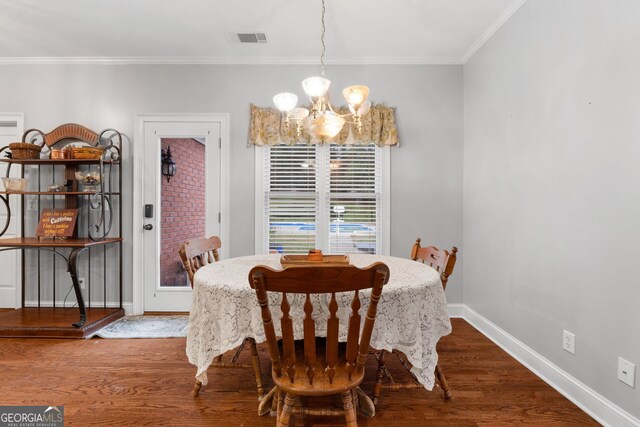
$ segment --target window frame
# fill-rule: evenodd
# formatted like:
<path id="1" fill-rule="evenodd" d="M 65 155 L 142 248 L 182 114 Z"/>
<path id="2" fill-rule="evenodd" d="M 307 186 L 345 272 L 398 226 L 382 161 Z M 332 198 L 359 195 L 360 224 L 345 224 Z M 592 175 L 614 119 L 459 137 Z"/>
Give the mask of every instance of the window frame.
<path id="1" fill-rule="evenodd" d="M 264 228 L 265 220 L 265 200 L 264 193 L 265 161 L 264 157 L 268 146 L 255 146 L 254 151 L 254 161 L 255 177 L 254 181 L 255 205 L 254 217 L 255 221 L 254 235 L 255 233 L 254 250 L 255 254 L 265 254 L 265 239 L 266 237 Z M 381 150 L 381 164 L 382 184 L 380 201 L 382 206 L 380 210 L 382 214 L 380 221 L 382 228 L 382 252 L 376 255 L 390 255 L 391 219 L 390 198 L 391 183 L 390 150 L 389 146 L 375 148 Z M 325 241 L 321 237 L 320 242 Z M 328 151 L 327 147 L 322 149 Z M 322 222 L 326 221 L 323 217 Z M 324 194 L 319 196 L 323 198 Z"/>

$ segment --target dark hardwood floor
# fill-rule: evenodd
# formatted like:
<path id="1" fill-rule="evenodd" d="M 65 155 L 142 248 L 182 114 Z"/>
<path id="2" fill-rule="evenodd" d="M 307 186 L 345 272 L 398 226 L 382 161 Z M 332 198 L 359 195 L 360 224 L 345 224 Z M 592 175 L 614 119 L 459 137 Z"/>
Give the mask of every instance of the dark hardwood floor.
<path id="1" fill-rule="evenodd" d="M 66 426 L 106 425 L 139 426 L 181 425 L 198 426 L 275 426 L 275 418 L 259 417 L 252 370 L 209 369 L 209 384 L 203 388 L 199 397 L 191 398 L 194 370 L 185 357 L 185 339 L 86 340 L 2 338 L 0 342 L 0 405 L 64 405 Z M 453 389 L 453 401 L 444 402 L 440 388 L 430 392 L 423 390 L 383 391 L 376 416 L 370 419 L 358 415 L 360 426 L 497 426 L 523 423 L 542 426 L 559 425 L 598 425 L 595 421 L 533 374 L 461 319 L 453 319 L 454 334 L 442 339 L 439 345 L 440 363 Z M 343 425 L 341 418 L 296 418 L 295 426 Z M 375 372 L 375 360 L 370 360 L 363 389 L 370 394 Z M 260 345 L 263 373 L 269 372 L 268 354 L 264 345 Z M 388 365 L 393 373 L 401 373 L 400 365 L 394 356 L 388 355 Z M 243 354 L 242 359 L 250 363 L 248 355 Z"/>

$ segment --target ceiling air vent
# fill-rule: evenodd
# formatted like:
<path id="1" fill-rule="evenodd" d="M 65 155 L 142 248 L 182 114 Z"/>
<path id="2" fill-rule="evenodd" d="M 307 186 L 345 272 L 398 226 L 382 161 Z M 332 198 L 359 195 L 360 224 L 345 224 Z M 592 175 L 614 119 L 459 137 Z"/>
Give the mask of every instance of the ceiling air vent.
<path id="1" fill-rule="evenodd" d="M 240 43 L 267 43 L 267 38 L 265 33 L 237 33 L 237 37 Z"/>

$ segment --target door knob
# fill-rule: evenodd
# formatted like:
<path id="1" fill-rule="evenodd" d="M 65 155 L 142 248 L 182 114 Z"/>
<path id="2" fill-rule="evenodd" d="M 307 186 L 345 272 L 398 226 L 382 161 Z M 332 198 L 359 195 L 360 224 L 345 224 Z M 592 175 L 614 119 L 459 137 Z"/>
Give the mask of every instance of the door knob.
<path id="1" fill-rule="evenodd" d="M 143 226 L 144 230 L 147 230 L 148 231 L 153 229 L 153 225 L 151 224 L 146 224 Z"/>

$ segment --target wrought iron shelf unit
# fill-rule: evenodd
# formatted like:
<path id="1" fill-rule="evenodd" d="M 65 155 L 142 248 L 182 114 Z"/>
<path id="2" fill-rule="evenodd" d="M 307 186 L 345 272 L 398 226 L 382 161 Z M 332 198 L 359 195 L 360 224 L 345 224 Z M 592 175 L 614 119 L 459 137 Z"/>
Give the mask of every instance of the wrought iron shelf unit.
<path id="1" fill-rule="evenodd" d="M 84 248 L 94 246 L 121 242 L 123 238 L 108 238 L 98 241 L 87 238 L 51 239 L 53 238 L 24 237 L 19 238 L 0 238 L 0 247 L 12 247 L 19 248 L 40 247 L 55 248 L 59 247 L 64 248 Z"/>
<path id="2" fill-rule="evenodd" d="M 101 163 L 108 164 L 114 163 L 110 160 L 98 159 L 13 159 L 7 158 L 5 159 L 0 159 L 1 162 L 9 163 L 13 164 L 30 165 L 70 165 L 93 164 L 97 164 Z"/>
<path id="3" fill-rule="evenodd" d="M 27 195 L 40 195 L 63 196 L 71 195 L 80 196 L 92 196 L 101 193 L 97 192 L 77 191 L 30 191 L 16 192 L 14 191 L 10 192 L 4 191 L 0 191 L 0 194 Z M 120 195 L 120 192 L 106 192 L 105 195 Z"/>
<path id="4" fill-rule="evenodd" d="M 96 191 L 18 191 L 0 191 L 0 194 L 11 194 L 19 196 L 19 195 L 23 194 L 26 196 L 38 196 L 36 195 L 45 196 L 93 196 L 100 193 Z M 107 196 L 119 196 L 121 193 L 113 192 L 109 192 L 107 193 L 103 193 Z"/>
<path id="5" fill-rule="evenodd" d="M 13 165 L 20 168 L 19 176 L 23 178 L 27 175 L 32 188 L 19 192 L 0 191 L 0 209 L 5 208 L 6 220 L 4 225 L 0 223 L 0 252 L 18 249 L 21 253 L 21 291 L 23 309 L 34 306 L 33 300 L 27 304 L 27 290 L 37 297 L 37 308 L 49 307 L 67 310 L 66 306 L 56 301 L 56 280 L 61 263 L 55 260 L 61 258 L 66 262 L 61 266 L 69 272 L 79 311 L 79 321 L 73 324 L 73 328 L 82 328 L 87 318 L 87 307 L 79 279 L 79 267 L 88 280 L 87 290 L 88 308 L 105 309 L 115 307 L 118 311 L 117 316 L 109 315 L 110 322 L 123 315 L 122 226 L 121 192 L 122 172 L 120 165 L 122 140 L 121 133 L 111 128 L 98 133 L 78 124 L 64 124 L 46 134 L 36 129 L 27 130 L 22 137 L 22 142 L 37 144 L 43 152 L 79 142 L 84 145 L 103 149 L 99 159 L 12 159 L 9 146 L 0 148 L 0 155 L 8 155 L 1 162 L 7 164 L 6 176 L 10 177 Z M 34 221 L 39 220 L 41 212 L 44 207 L 78 209 L 78 220 L 72 236 L 65 239 L 35 237 Z M 77 170 L 97 168 L 98 177 L 97 190 L 81 191 L 76 175 Z M 7 233 L 12 217 L 10 200 L 17 196 L 20 209 L 20 237 L 1 237 Z M 62 176 L 67 183 L 65 191 L 44 191 L 56 181 L 56 176 Z M 28 263 L 25 254 L 26 250 L 37 250 L 37 260 L 30 259 Z M 27 276 L 37 277 L 37 288 L 28 287 Z M 51 276 L 51 289 L 42 284 L 44 276 Z M 87 251 L 83 266 L 79 265 L 79 255 Z M 110 292 L 114 293 L 115 301 L 108 301 Z M 112 246 L 117 246 L 117 253 L 108 248 Z M 91 248 L 103 248 L 92 254 Z M 117 232 L 113 232 L 114 222 L 117 222 Z M 48 259 L 40 253 L 52 254 Z M 43 180 L 51 180 L 47 185 Z M 92 269 L 99 270 L 95 275 Z"/>

